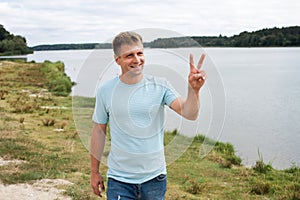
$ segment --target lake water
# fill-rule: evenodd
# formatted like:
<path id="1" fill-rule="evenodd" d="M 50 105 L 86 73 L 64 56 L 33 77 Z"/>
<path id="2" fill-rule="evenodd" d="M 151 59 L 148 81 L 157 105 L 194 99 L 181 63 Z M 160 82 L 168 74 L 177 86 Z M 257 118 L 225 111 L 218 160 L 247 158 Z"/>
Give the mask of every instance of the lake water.
<path id="1" fill-rule="evenodd" d="M 189 127 L 196 128 L 197 132 L 218 140 L 233 143 L 238 155 L 243 159 L 243 163 L 247 165 L 253 165 L 258 158 L 258 151 L 262 154 L 264 162 L 269 162 L 276 168 L 288 168 L 293 164 L 300 165 L 300 57 L 300 48 L 204 48 L 208 56 L 203 67 L 209 73 L 206 86 L 201 93 L 201 113 L 199 123 L 187 127 L 185 132 L 189 132 Z M 55 61 L 59 60 L 65 62 L 66 72 L 77 84 L 74 93 L 84 96 L 94 96 L 96 85 L 119 74 L 119 68 L 113 63 L 112 50 L 80 50 L 58 51 L 40 51 L 27 56 L 28 60 L 42 61 L 47 60 Z M 188 71 L 188 55 L 191 51 L 198 58 L 203 49 L 193 48 L 181 49 L 145 49 L 146 60 L 145 71 L 156 75 L 166 76 L 183 97 L 186 93 L 186 78 Z M 168 114 L 166 125 L 168 129 L 178 128 L 186 123 L 173 114 Z"/>

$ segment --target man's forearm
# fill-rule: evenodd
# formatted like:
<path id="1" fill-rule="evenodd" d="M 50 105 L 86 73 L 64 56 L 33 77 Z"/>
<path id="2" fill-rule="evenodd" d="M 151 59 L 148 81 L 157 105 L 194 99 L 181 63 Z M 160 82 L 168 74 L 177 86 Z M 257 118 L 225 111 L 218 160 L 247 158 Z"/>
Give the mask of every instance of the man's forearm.
<path id="1" fill-rule="evenodd" d="M 90 150 L 91 168 L 91 172 L 99 172 L 99 168 L 101 159 L 105 144 L 106 132 L 106 125 L 103 125 L 95 124 L 93 128 L 92 133 L 90 146 Z"/>
<path id="2" fill-rule="evenodd" d="M 90 172 L 93 173 L 99 173 L 100 163 L 100 161 L 91 154 L 90 157 L 90 163 L 91 161 L 90 166 Z"/>
<path id="3" fill-rule="evenodd" d="M 182 109 L 182 115 L 186 118 L 190 120 L 195 120 L 197 119 L 200 108 L 200 96 L 199 92 L 195 92 L 193 89 L 189 88 L 188 87 L 188 92 L 186 100 L 183 102 Z"/>

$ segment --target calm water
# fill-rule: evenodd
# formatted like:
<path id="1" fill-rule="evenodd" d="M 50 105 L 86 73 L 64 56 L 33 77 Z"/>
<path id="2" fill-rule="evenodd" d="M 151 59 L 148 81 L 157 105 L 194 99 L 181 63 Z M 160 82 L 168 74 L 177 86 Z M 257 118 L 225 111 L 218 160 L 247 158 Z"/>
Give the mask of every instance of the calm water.
<path id="1" fill-rule="evenodd" d="M 193 130 L 189 131 L 189 127 L 197 128 L 197 132 L 219 140 L 232 143 L 235 147 L 238 155 L 242 157 L 245 165 L 253 165 L 258 158 L 258 150 L 262 155 L 265 162 L 270 162 L 275 168 L 285 168 L 290 167 L 292 163 L 300 165 L 300 48 L 206 48 L 207 57 L 204 67 L 208 74 L 208 80 L 206 86 L 201 93 L 202 102 L 200 122 L 195 125 L 187 126 L 184 132 L 196 132 Z M 28 56 L 28 60 L 42 61 L 47 60 L 55 61 L 60 60 L 66 64 L 66 72 L 78 85 L 74 92 L 79 95 L 86 96 L 93 96 L 97 84 L 118 74 L 120 69 L 113 63 L 111 50 L 74 50 L 70 51 L 40 51 Z M 197 55 L 196 61 L 203 50 L 192 48 L 188 49 L 149 49 L 145 50 L 146 58 L 145 72 L 157 75 L 166 76 L 175 88 L 184 96 L 186 92 L 186 85 L 185 78 L 188 72 L 188 54 L 191 52 Z M 169 130 L 185 124 L 175 115 L 168 112 L 166 125 Z"/>

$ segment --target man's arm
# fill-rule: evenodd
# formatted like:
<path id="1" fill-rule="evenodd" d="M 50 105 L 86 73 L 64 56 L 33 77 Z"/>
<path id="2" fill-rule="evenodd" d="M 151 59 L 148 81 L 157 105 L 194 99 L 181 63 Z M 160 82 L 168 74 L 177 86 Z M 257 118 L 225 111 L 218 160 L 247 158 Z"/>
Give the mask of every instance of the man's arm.
<path id="1" fill-rule="evenodd" d="M 101 192 L 102 191 L 105 191 L 105 188 L 103 180 L 101 175 L 99 171 L 101 157 L 104 149 L 106 133 L 106 124 L 97 124 L 95 123 L 93 128 L 92 131 L 91 141 L 90 150 L 90 159 L 91 163 L 90 168 L 90 182 L 93 190 L 95 194 L 101 197 L 102 197 Z M 99 186 L 101 190 L 100 192 L 99 188 Z"/>
<path id="2" fill-rule="evenodd" d="M 176 112 L 185 118 L 191 120 L 195 120 L 197 119 L 200 108 L 200 96 L 199 92 L 201 88 L 204 84 L 205 83 L 206 75 L 205 71 L 201 70 L 202 65 L 205 58 L 205 54 L 202 54 L 200 58 L 196 69 L 194 66 L 193 56 L 194 55 L 190 54 L 190 72 L 188 76 L 188 82 L 189 82 L 187 98 L 185 100 L 181 98 L 178 98 L 171 103 L 170 107 Z"/>

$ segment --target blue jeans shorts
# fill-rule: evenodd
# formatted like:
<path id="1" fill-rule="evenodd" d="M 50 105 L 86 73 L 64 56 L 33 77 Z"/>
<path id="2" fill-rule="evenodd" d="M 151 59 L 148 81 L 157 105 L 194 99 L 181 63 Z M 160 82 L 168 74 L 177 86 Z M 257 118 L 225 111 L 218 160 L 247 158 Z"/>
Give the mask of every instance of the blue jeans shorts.
<path id="1" fill-rule="evenodd" d="M 148 181 L 141 184 L 132 184 L 121 182 L 111 178 L 108 179 L 107 188 L 107 200 L 164 200 L 164 197 L 166 192 L 167 180 L 167 176 L 163 174 L 160 175 Z"/>

